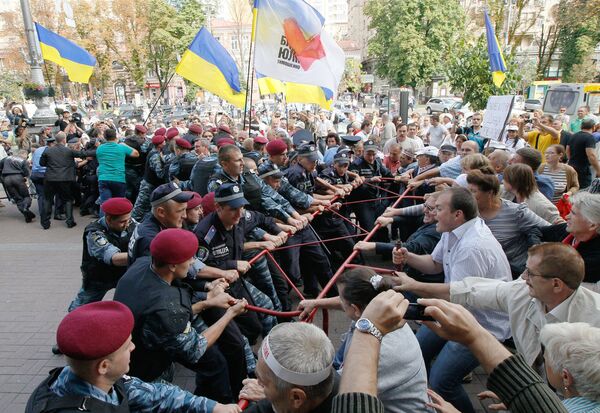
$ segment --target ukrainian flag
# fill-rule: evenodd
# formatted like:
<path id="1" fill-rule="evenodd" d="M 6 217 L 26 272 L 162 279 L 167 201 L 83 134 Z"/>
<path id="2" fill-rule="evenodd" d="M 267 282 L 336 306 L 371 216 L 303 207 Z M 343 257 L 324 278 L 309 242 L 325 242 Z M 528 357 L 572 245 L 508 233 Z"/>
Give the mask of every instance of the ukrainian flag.
<path id="1" fill-rule="evenodd" d="M 302 84 L 290 82 L 285 82 L 265 76 L 260 73 L 256 72 L 259 91 L 261 95 L 278 94 L 283 93 L 287 103 L 299 103 L 316 104 L 329 111 L 333 102 L 333 93 L 327 89 L 322 87 L 311 85 Z"/>
<path id="2" fill-rule="evenodd" d="M 490 70 L 492 73 L 492 78 L 495 85 L 500 88 L 506 77 L 505 73 L 507 69 L 506 68 L 505 61 L 492 25 L 486 9 L 484 11 L 485 24 L 487 41 L 488 53 L 490 64 Z"/>
<path id="3" fill-rule="evenodd" d="M 84 49 L 73 42 L 45 28 L 38 23 L 35 23 L 37 33 L 43 58 L 57 64 L 66 70 L 69 80 L 73 82 L 87 83 L 93 72 L 96 60 L 93 56 Z"/>
<path id="4" fill-rule="evenodd" d="M 234 60 L 225 49 L 209 32 L 206 28 L 202 27 L 182 57 L 175 70 L 179 75 L 242 109 L 245 105 L 246 93 L 242 92 L 239 79 L 239 72 Z"/>

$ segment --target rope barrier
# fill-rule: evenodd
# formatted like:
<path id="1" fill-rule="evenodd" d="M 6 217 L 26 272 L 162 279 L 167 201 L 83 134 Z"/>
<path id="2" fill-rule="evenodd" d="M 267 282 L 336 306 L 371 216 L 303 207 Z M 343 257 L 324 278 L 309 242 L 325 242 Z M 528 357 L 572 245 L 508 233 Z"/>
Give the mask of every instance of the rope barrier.
<path id="1" fill-rule="evenodd" d="M 282 274 L 292 289 L 294 290 L 301 300 L 305 300 L 303 295 L 281 267 L 270 252 L 267 252 L 267 257 L 270 258 L 273 263 Z"/>

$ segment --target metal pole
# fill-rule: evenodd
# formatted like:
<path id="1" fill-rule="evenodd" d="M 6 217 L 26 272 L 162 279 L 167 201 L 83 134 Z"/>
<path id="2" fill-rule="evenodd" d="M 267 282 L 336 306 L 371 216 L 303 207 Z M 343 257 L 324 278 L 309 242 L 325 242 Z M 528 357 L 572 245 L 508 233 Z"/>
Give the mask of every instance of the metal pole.
<path id="1" fill-rule="evenodd" d="M 170 82 L 176 73 L 174 72 L 163 86 L 161 90 L 161 92 L 155 101 L 143 124 L 145 126 L 152 113 L 156 107 L 158 103 L 162 97 Z"/>

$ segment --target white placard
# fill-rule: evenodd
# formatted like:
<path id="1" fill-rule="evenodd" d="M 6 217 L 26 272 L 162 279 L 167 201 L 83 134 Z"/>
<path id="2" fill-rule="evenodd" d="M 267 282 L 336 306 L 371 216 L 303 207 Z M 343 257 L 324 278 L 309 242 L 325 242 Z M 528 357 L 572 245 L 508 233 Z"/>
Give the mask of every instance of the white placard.
<path id="1" fill-rule="evenodd" d="M 510 115 L 514 101 L 514 95 L 507 95 L 505 96 L 493 96 L 489 97 L 484 115 L 482 127 L 480 134 L 481 137 L 499 141 L 503 134 L 505 126 Z"/>

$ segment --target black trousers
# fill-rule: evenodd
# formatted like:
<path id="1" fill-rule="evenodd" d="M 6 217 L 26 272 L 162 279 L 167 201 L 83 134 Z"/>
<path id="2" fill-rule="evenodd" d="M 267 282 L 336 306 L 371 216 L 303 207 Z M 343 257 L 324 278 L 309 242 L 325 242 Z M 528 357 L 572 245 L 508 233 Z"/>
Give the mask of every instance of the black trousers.
<path id="1" fill-rule="evenodd" d="M 229 323 L 214 346 L 209 347 L 207 351 L 195 365 L 190 366 L 196 373 L 196 389 L 194 393 L 217 401 L 221 403 L 233 403 L 237 401 L 237 397 L 242 387 L 242 382 L 247 376 L 247 368 L 244 351 L 244 343 L 241 332 L 236 323 Z M 209 325 L 216 323 L 225 313 L 225 309 L 210 308 L 202 312 L 202 319 Z"/>
<path id="2" fill-rule="evenodd" d="M 349 236 L 354 234 L 349 232 L 347 227 L 342 219 L 333 219 L 329 216 L 318 215 L 314 220 L 312 224 L 315 229 L 322 240 L 330 239 Z M 354 245 L 355 243 L 353 238 L 346 238 L 344 239 L 338 240 L 325 243 L 331 254 L 332 269 L 336 271 L 353 251 Z"/>
<path id="3" fill-rule="evenodd" d="M 67 216 L 67 224 L 74 223 L 73 214 L 73 208 L 72 181 L 49 181 L 45 180 L 44 185 L 44 212 L 41 218 L 41 223 L 43 227 L 50 227 L 50 219 L 55 196 L 58 196 L 65 205 L 65 212 Z"/>
<path id="4" fill-rule="evenodd" d="M 25 215 L 25 212 L 29 210 L 32 201 L 26 184 L 26 178 L 19 174 L 13 174 L 11 175 L 3 176 L 4 185 L 9 197 L 15 202 L 20 212 Z"/>
<path id="5" fill-rule="evenodd" d="M 381 216 L 389 204 L 386 200 L 381 200 L 379 201 L 359 204 L 355 204 L 353 209 L 360 226 L 369 232 L 374 228 L 376 219 Z M 389 236 L 387 228 L 382 228 L 376 232 L 376 233 L 372 240 L 378 242 L 389 242 Z"/>

